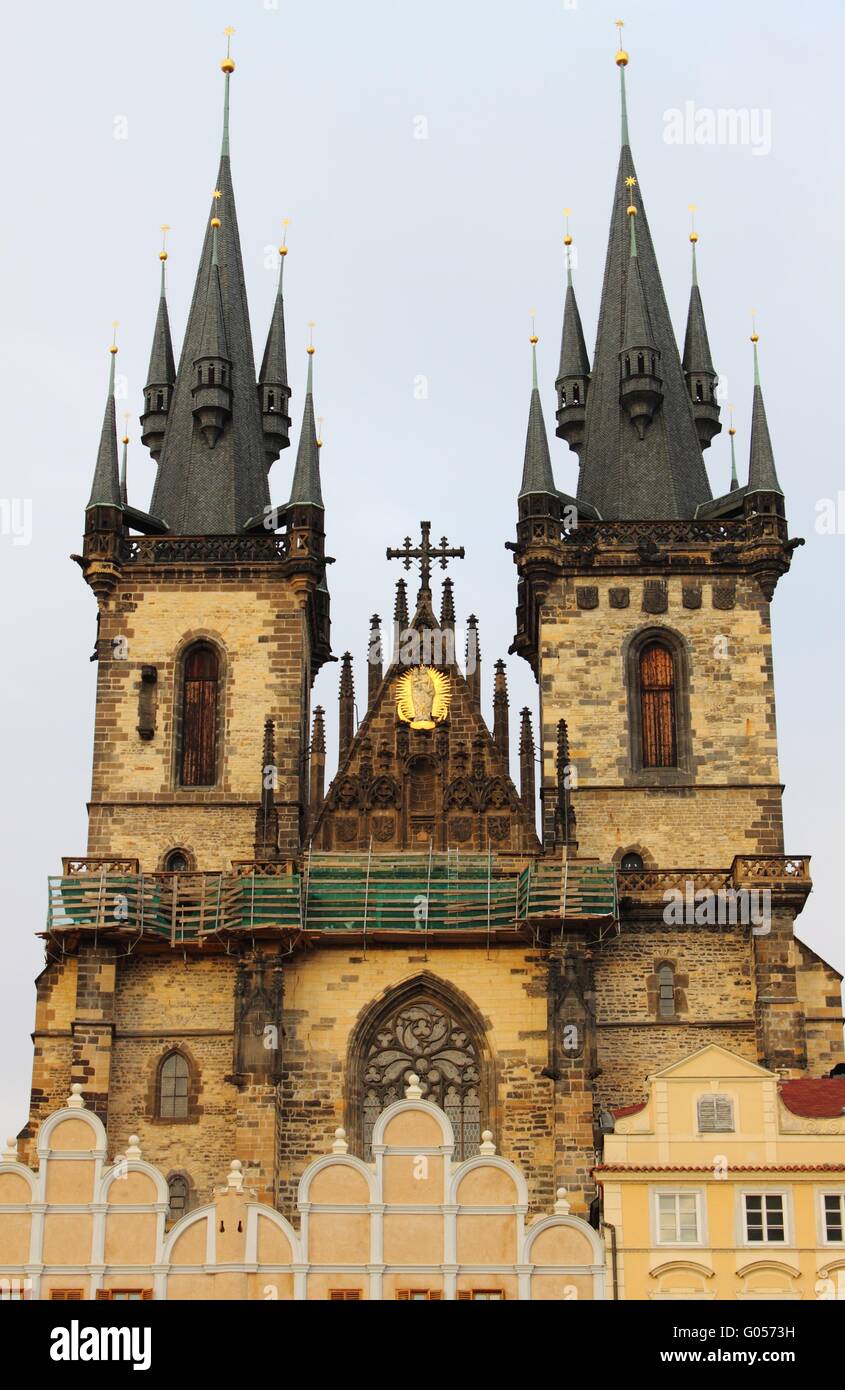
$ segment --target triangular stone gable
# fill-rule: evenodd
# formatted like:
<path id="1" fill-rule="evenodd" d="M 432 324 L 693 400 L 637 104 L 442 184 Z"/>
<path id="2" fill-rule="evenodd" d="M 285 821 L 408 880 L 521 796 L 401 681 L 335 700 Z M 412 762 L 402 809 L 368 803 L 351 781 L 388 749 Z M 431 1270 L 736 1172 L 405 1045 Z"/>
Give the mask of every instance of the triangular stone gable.
<path id="1" fill-rule="evenodd" d="M 400 658 L 391 663 L 354 738 L 348 754 L 331 783 L 313 829 L 312 844 L 315 849 L 351 852 L 385 852 L 401 849 L 421 852 L 454 849 L 469 853 L 540 852 L 532 815 L 526 810 L 456 660 L 430 662 L 451 680 L 451 699 L 447 718 L 430 730 L 415 730 L 398 717 L 397 683 L 409 668 Z M 410 630 L 433 637 L 433 652 L 454 653 L 453 633 L 436 625 L 428 594 L 422 593 Z"/>
<path id="2" fill-rule="evenodd" d="M 713 1077 L 724 1078 L 764 1078 L 777 1079 L 773 1072 L 717 1044 L 709 1044 L 691 1055 L 652 1074 L 649 1081 L 668 1079 L 696 1079 Z"/>

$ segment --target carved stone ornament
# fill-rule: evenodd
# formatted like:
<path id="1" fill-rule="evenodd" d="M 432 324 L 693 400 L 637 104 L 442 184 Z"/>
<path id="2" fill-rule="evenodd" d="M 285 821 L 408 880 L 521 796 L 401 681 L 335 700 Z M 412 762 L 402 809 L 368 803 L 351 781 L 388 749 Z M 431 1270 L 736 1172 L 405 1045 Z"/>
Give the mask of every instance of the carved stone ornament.
<path id="1" fill-rule="evenodd" d="M 736 588 L 733 582 L 714 583 L 712 591 L 712 601 L 714 609 L 725 610 L 734 609 L 736 601 Z"/>
<path id="2" fill-rule="evenodd" d="M 668 607 L 668 593 L 665 581 L 659 580 L 645 580 L 643 588 L 643 611 L 653 614 L 664 613 Z"/>
<path id="3" fill-rule="evenodd" d="M 582 610 L 591 610 L 598 607 L 598 587 L 594 585 L 576 586 L 576 597 L 577 607 Z"/>
<path id="4" fill-rule="evenodd" d="M 626 587 L 622 588 L 611 588 L 609 592 L 609 604 L 612 609 L 625 609 L 629 607 L 630 599 L 630 590 Z"/>
<path id="5" fill-rule="evenodd" d="M 700 609 L 702 605 L 702 592 L 700 584 L 690 584 L 684 583 L 682 590 L 682 599 L 683 607 L 687 609 Z"/>
<path id="6" fill-rule="evenodd" d="M 390 841 L 394 838 L 395 832 L 395 817 L 391 815 L 373 815 L 371 822 L 371 826 L 373 838 L 380 843 L 385 843 Z"/>

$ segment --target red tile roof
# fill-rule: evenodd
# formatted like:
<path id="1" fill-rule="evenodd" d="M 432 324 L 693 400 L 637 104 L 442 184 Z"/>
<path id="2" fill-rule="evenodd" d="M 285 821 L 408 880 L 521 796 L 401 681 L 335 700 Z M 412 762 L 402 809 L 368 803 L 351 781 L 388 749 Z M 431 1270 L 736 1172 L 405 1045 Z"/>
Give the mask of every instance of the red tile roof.
<path id="1" fill-rule="evenodd" d="M 647 1100 L 634 1104 L 613 1109 L 611 1112 L 615 1120 L 641 1112 L 647 1106 Z"/>
<path id="2" fill-rule="evenodd" d="M 779 1086 L 780 1095 L 786 1107 L 791 1113 L 805 1117 L 826 1118 L 840 1117 L 845 1111 L 845 1076 L 823 1078 L 801 1078 L 783 1081 Z"/>
<path id="3" fill-rule="evenodd" d="M 609 1163 L 596 1165 L 591 1171 L 595 1173 L 684 1173 L 713 1173 L 713 1164 L 641 1164 Z M 795 1173 L 804 1172 L 845 1173 L 845 1163 L 821 1163 L 819 1164 L 730 1164 L 730 1172 L 765 1173 Z"/>

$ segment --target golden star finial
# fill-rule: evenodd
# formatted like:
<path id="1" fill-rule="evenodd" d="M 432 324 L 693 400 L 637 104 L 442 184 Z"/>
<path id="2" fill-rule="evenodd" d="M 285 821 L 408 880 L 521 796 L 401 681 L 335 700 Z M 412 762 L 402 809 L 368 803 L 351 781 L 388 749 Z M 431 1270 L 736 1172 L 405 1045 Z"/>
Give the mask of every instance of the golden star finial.
<path id="1" fill-rule="evenodd" d="M 290 218 L 282 218 L 283 235 L 282 242 L 279 248 L 279 254 L 284 257 L 288 252 L 286 241 L 287 233 L 287 228 L 290 223 Z"/>
<path id="2" fill-rule="evenodd" d="M 538 338 L 535 329 L 536 308 L 530 308 L 529 313 L 531 320 L 531 334 L 530 341 L 534 346 L 538 342 Z"/>
<path id="3" fill-rule="evenodd" d="M 235 69 L 235 64 L 230 55 L 230 50 L 231 36 L 235 33 L 235 29 L 229 25 L 224 31 L 224 35 L 227 40 L 227 46 L 226 55 L 221 64 L 221 69 L 228 77 Z"/>
<path id="4" fill-rule="evenodd" d="M 572 210 L 569 206 L 563 209 L 565 220 L 565 226 L 564 245 L 568 247 L 572 244 L 572 237 L 570 233 L 569 220 Z"/>
<path id="5" fill-rule="evenodd" d="M 166 237 L 170 228 L 169 224 L 162 224 L 160 229 L 162 232 L 162 243 L 159 255 L 161 262 L 167 261 L 168 255 L 166 248 Z"/>
<path id="6" fill-rule="evenodd" d="M 614 22 L 617 29 L 617 38 L 618 48 L 615 56 L 615 60 L 618 66 L 623 67 L 627 65 L 628 61 L 628 53 L 622 48 L 622 31 L 624 27 L 624 21 L 619 19 Z"/>
<path id="7" fill-rule="evenodd" d="M 632 188 L 636 186 L 637 181 L 634 176 L 629 176 L 625 179 L 625 183 L 628 188 Z"/>
<path id="8" fill-rule="evenodd" d="M 110 353 L 114 355 L 118 350 L 116 343 L 116 331 L 120 321 L 112 321 L 113 335 L 113 339 L 109 349 Z"/>
<path id="9" fill-rule="evenodd" d="M 691 202 L 688 206 L 688 210 L 690 213 L 690 233 L 689 240 L 694 244 L 698 241 L 698 235 L 695 226 L 695 215 L 697 211 L 697 205 Z"/>
<path id="10" fill-rule="evenodd" d="M 215 200 L 219 200 L 222 196 L 222 191 L 217 187 L 213 192 L 212 196 Z"/>
<path id="11" fill-rule="evenodd" d="M 313 329 L 315 326 L 315 321 L 308 321 L 309 335 L 309 341 L 307 349 L 307 352 L 309 356 L 313 355 L 315 351 L 313 344 Z"/>

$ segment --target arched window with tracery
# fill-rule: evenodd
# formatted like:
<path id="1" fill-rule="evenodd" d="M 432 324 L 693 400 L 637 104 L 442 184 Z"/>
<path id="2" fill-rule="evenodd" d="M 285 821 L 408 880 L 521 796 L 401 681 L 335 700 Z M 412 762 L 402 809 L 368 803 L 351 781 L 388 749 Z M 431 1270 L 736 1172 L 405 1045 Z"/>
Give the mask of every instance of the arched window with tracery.
<path id="1" fill-rule="evenodd" d="M 644 767 L 674 767 L 677 763 L 677 751 L 675 697 L 675 670 L 672 652 L 663 642 L 653 641 L 642 647 L 639 658 L 640 690 L 642 730 L 642 759 Z"/>
<path id="2" fill-rule="evenodd" d="M 410 1074 L 419 1075 L 423 1098 L 442 1108 L 450 1119 L 455 1137 L 455 1160 L 477 1155 L 482 1127 L 482 1064 L 479 1045 L 466 1021 L 443 1000 L 422 993 L 385 1007 L 367 1034 L 357 1060 L 359 1075 L 356 1090 L 363 1157 L 370 1161 L 373 1129 L 380 1113 L 396 1101 L 404 1099 Z"/>
<path id="3" fill-rule="evenodd" d="M 179 769 L 179 783 L 185 787 L 213 786 L 217 779 L 217 753 L 219 674 L 219 662 L 217 652 L 209 643 L 201 642 L 189 647 L 183 659 L 182 706 Z"/>

